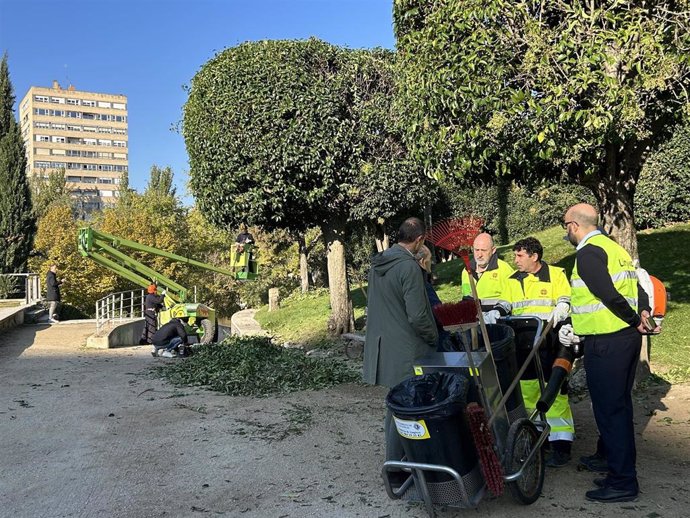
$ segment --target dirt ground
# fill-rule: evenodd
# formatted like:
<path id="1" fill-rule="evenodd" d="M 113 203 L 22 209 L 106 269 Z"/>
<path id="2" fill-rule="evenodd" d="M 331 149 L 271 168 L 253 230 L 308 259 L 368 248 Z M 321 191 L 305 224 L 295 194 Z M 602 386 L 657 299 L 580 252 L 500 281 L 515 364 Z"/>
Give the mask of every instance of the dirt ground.
<path id="1" fill-rule="evenodd" d="M 427 514 L 421 505 L 387 499 L 379 474 L 383 456 L 383 400 L 385 391 L 377 387 L 343 385 L 332 389 L 264 399 L 229 397 L 199 389 L 177 388 L 150 375 L 150 368 L 167 360 L 151 358 L 147 346 L 90 351 L 82 347 L 94 324 L 65 324 L 23 326 L 0 335 L 0 515 L 10 517 L 179 517 L 212 516 L 262 517 L 423 517 Z M 690 507 L 690 385 L 655 385 L 636 395 L 636 419 L 638 434 L 638 468 L 642 493 L 637 503 L 601 504 L 585 502 L 584 492 L 592 487 L 593 474 L 577 471 L 574 465 L 547 471 L 542 497 L 532 506 L 522 506 L 506 495 L 496 499 L 484 499 L 476 510 L 438 509 L 438 516 L 555 517 L 613 516 L 659 518 L 688 516 Z M 596 436 L 588 398 L 573 403 L 578 435 L 574 448 L 575 458 L 593 452 Z"/>

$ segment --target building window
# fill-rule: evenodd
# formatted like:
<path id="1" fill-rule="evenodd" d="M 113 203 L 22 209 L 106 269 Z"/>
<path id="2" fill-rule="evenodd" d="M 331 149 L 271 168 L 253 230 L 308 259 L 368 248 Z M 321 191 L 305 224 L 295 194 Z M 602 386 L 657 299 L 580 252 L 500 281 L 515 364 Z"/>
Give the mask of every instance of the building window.
<path id="1" fill-rule="evenodd" d="M 67 104 L 74 105 L 79 105 L 80 103 L 79 99 L 72 99 L 68 98 L 66 102 Z"/>
<path id="2" fill-rule="evenodd" d="M 50 124 L 49 123 L 41 122 L 35 122 L 34 125 L 34 127 L 39 128 L 46 128 L 44 129 L 50 128 Z"/>
<path id="3" fill-rule="evenodd" d="M 53 129 L 60 130 L 65 130 L 66 128 L 67 127 L 63 124 L 54 124 L 55 123 L 51 124 L 51 126 Z"/>
<path id="4" fill-rule="evenodd" d="M 122 110 L 126 110 L 126 104 L 122 103 L 113 103 L 112 107 L 115 109 Z"/>
<path id="5" fill-rule="evenodd" d="M 97 132 L 97 128 L 95 127 L 84 126 L 83 129 L 84 132 Z"/>
<path id="6" fill-rule="evenodd" d="M 113 146 L 118 147 L 126 147 L 126 142 L 124 141 L 119 141 L 115 140 L 114 142 L 113 140 Z"/>
<path id="7" fill-rule="evenodd" d="M 98 101 L 97 105 L 101 108 L 111 108 L 111 103 L 109 102 Z"/>
<path id="8" fill-rule="evenodd" d="M 34 162 L 34 167 L 37 168 L 50 168 L 50 162 L 39 161 L 35 161 L 37 162 Z"/>
<path id="9" fill-rule="evenodd" d="M 55 136 L 52 137 L 52 142 L 55 143 L 65 143 L 66 141 L 65 137 Z"/>
<path id="10" fill-rule="evenodd" d="M 64 98 L 56 97 L 51 97 L 50 102 L 53 103 L 59 104 L 63 104 L 65 103 L 65 99 Z"/>
<path id="11" fill-rule="evenodd" d="M 36 135 L 36 141 L 39 142 L 48 142 L 50 141 L 50 137 L 49 136 L 41 135 Z"/>
<path id="12" fill-rule="evenodd" d="M 33 99 L 37 102 L 49 102 L 49 98 L 46 96 L 42 96 L 36 95 Z"/>
<path id="13" fill-rule="evenodd" d="M 74 183 L 81 182 L 81 176 L 67 176 L 66 181 Z"/>
<path id="14" fill-rule="evenodd" d="M 81 103 L 83 106 L 94 107 L 96 106 L 96 102 L 91 100 L 82 100 L 82 103 Z"/>
<path id="15" fill-rule="evenodd" d="M 74 131 L 81 132 L 82 130 L 81 126 L 67 125 L 66 128 L 69 131 Z"/>

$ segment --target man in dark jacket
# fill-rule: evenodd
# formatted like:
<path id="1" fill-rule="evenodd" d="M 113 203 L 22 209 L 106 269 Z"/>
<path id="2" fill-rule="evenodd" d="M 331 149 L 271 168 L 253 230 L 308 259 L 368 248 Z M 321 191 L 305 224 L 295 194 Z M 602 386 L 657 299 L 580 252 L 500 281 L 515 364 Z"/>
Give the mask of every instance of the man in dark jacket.
<path id="1" fill-rule="evenodd" d="M 147 294 L 144 300 L 144 327 L 140 341 L 140 345 L 148 344 L 152 344 L 152 338 L 156 331 L 158 321 L 157 317 L 158 313 L 163 306 L 164 294 L 157 294 L 157 284 L 150 284 L 147 289 Z M 152 352 L 155 352 L 155 348 Z"/>
<path id="2" fill-rule="evenodd" d="M 398 231 L 398 242 L 387 250 L 373 257 L 368 278 L 368 294 L 367 327 L 364 352 L 364 382 L 393 387 L 406 378 L 414 375 L 413 364 L 416 359 L 435 351 L 438 337 L 437 330 L 426 291 L 422 272 L 415 258 L 424 241 L 425 228 L 423 222 L 417 218 L 407 218 Z M 400 460 L 403 455 L 402 446 L 389 410 L 385 418 L 386 460 Z"/>
<path id="3" fill-rule="evenodd" d="M 180 319 L 173 318 L 154 333 L 152 339 L 152 343 L 156 351 L 151 353 L 154 356 L 160 356 L 168 358 L 175 358 L 175 350 L 178 346 L 187 344 L 187 335 L 184 327 Z M 158 350 L 165 349 L 162 353 Z"/>
<path id="4" fill-rule="evenodd" d="M 57 278 L 57 264 L 52 264 L 47 274 L 46 283 L 47 288 L 46 299 L 49 303 L 49 323 L 56 323 L 60 320 L 58 318 L 61 299 L 60 286 L 63 282 Z"/>

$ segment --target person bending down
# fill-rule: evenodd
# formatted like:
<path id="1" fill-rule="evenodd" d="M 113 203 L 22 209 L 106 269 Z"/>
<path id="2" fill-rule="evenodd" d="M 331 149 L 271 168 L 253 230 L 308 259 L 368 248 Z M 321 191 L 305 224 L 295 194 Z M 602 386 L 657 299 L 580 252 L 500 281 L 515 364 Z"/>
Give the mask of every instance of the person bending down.
<path id="1" fill-rule="evenodd" d="M 155 350 L 151 352 L 153 356 L 159 356 L 169 358 L 175 357 L 175 351 L 181 345 L 187 345 L 187 334 L 181 320 L 177 318 L 173 318 L 156 331 L 152 338 L 152 344 Z"/>

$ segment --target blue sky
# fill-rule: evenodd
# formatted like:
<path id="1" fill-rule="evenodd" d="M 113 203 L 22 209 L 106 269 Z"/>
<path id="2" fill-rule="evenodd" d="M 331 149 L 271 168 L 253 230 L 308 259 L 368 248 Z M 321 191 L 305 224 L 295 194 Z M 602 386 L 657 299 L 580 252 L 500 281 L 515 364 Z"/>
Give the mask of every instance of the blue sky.
<path id="1" fill-rule="evenodd" d="M 64 87 L 73 84 L 76 89 L 126 95 L 128 99 L 130 184 L 139 191 L 144 189 L 151 165 L 172 166 L 180 194 L 186 191 L 188 162 L 182 135 L 170 130 L 181 118 L 186 95 L 182 87 L 188 85 L 199 68 L 219 51 L 246 41 L 266 39 L 303 39 L 314 36 L 334 44 L 355 48 L 382 47 L 393 48 L 392 0 L 6 0 L 0 0 L 0 52 L 8 52 L 10 76 L 18 103 L 31 86 L 51 86 L 54 78 Z M 186 196 L 185 202 L 189 204 L 194 200 Z"/>

